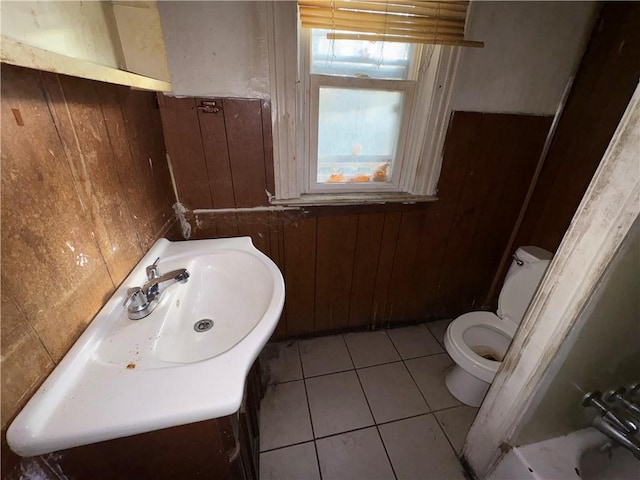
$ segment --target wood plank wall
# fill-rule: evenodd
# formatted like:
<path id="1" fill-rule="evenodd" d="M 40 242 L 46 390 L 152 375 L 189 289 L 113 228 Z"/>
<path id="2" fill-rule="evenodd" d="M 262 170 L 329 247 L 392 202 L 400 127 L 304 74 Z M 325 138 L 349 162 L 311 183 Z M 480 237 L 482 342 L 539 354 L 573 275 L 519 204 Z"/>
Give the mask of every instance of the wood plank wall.
<path id="1" fill-rule="evenodd" d="M 556 250 L 601 160 L 640 79 L 640 4 L 633 2 L 605 2 L 576 77 L 527 212 L 517 236 L 517 242 L 539 245 L 552 251 Z M 640 175 L 640 169 L 629 174 Z"/>
<path id="2" fill-rule="evenodd" d="M 202 113 L 197 107 L 202 99 L 165 97 L 160 102 L 167 150 L 171 159 L 180 201 L 187 207 L 192 239 L 250 235 L 257 247 L 276 262 L 285 276 L 286 290 L 285 314 L 275 334 L 280 338 L 454 316 L 481 305 L 509 237 L 551 122 L 551 117 L 455 112 L 448 133 L 437 201 L 428 204 L 345 207 L 317 207 L 288 211 L 240 211 L 227 209 L 268 206 L 265 189 L 273 192 L 273 172 L 269 104 L 261 100 L 213 99 L 221 108 L 218 113 Z M 196 209 L 214 209 L 207 212 L 192 212 Z"/>
<path id="3" fill-rule="evenodd" d="M 1 241 L 2 295 L 2 431 L 80 334 L 116 288 L 157 238 L 164 235 L 175 221 L 172 209 L 175 198 L 167 165 L 160 117 L 155 94 L 102 83 L 32 70 L 2 64 L 2 218 Z"/>
<path id="4" fill-rule="evenodd" d="M 572 88 L 524 217 L 516 235 L 511 254 L 518 245 L 537 245 L 555 253 L 558 247 L 626 109 L 640 78 L 640 4 L 632 2 L 605 2 L 576 75 Z M 488 295 L 487 303 L 495 305 L 499 291 L 499 286 Z M 508 268 L 507 264 L 500 274 L 497 284 L 501 285 Z M 640 164 L 638 170 L 629 174 L 640 175 Z"/>

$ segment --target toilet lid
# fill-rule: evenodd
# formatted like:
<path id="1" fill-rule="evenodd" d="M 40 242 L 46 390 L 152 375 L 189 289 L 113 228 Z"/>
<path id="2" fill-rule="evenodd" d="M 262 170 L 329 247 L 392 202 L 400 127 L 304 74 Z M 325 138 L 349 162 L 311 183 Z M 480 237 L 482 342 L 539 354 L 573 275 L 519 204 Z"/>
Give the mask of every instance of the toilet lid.
<path id="1" fill-rule="evenodd" d="M 497 315 L 503 319 L 508 319 L 519 325 L 539 285 L 550 262 L 549 260 L 543 260 L 541 261 L 525 264 L 517 270 L 506 280 L 499 296 Z"/>

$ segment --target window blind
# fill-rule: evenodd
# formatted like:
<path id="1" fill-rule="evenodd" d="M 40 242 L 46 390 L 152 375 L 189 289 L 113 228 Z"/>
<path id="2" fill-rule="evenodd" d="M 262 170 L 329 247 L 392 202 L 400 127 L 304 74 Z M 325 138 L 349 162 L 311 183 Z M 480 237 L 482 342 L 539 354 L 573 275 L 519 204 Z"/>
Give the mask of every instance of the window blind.
<path id="1" fill-rule="evenodd" d="M 484 42 L 465 40 L 464 33 L 469 1 L 373 0 L 298 0 L 300 18 L 303 27 L 325 29 L 332 31 L 326 36 L 330 39 L 347 39 L 449 45 L 459 46 L 484 47 Z"/>

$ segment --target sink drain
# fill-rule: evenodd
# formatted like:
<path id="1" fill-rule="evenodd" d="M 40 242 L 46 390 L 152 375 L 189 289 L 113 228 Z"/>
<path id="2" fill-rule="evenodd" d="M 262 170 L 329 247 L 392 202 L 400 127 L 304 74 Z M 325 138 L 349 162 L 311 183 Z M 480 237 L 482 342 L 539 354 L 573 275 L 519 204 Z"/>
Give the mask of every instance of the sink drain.
<path id="1" fill-rule="evenodd" d="M 197 321 L 194 325 L 194 330 L 197 332 L 204 332 L 209 330 L 213 327 L 214 323 L 213 320 L 207 319 Z"/>

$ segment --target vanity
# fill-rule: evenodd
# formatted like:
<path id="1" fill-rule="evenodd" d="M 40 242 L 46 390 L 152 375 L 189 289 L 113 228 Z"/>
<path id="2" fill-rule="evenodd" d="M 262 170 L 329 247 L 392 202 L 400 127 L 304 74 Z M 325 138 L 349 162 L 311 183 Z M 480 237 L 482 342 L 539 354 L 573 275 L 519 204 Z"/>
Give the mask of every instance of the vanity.
<path id="1" fill-rule="evenodd" d="M 130 479 L 143 480 L 181 479 L 254 480 L 259 479 L 259 437 L 258 420 L 261 392 L 259 371 L 256 363 L 249 374 L 241 407 L 236 413 L 218 418 L 106 441 L 59 451 L 42 456 L 42 461 L 53 471 L 62 472 L 67 478 L 99 480 Z"/>
<path id="2" fill-rule="evenodd" d="M 70 478 L 87 479 L 127 478 L 146 479 L 181 478 L 258 479 L 259 408 L 262 391 L 257 357 L 276 327 L 284 305 L 284 283 L 281 273 L 271 260 L 255 248 L 249 237 L 175 242 L 159 239 L 108 301 L 64 358 L 10 426 L 6 437 L 13 452 L 25 457 L 39 456 L 49 468 Z M 152 311 L 137 315 L 151 299 L 155 302 Z M 175 273 L 181 273 L 177 281 L 165 281 Z"/>

